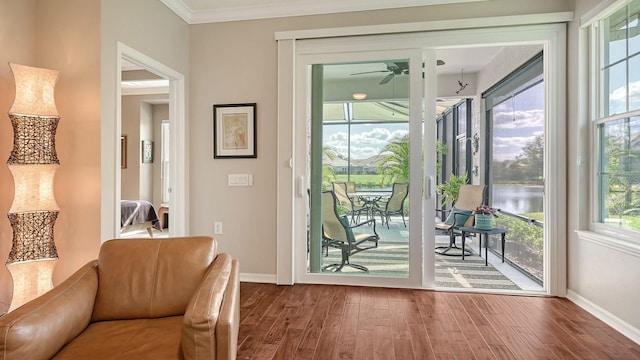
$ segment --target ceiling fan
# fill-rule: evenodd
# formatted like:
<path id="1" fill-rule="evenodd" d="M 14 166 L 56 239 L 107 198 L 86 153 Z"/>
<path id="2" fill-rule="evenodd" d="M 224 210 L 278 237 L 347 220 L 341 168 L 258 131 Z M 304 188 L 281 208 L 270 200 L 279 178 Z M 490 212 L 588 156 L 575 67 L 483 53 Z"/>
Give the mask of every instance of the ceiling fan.
<path id="1" fill-rule="evenodd" d="M 408 74 L 409 72 L 408 62 L 396 62 L 388 61 L 385 62 L 386 66 L 386 70 L 381 70 L 362 72 L 350 74 L 351 75 L 359 75 L 373 73 L 381 73 L 390 72 L 382 79 L 379 84 L 386 84 L 396 75 L 404 74 Z"/>
<path id="2" fill-rule="evenodd" d="M 389 74 L 384 77 L 380 82 L 381 85 L 385 84 L 392 80 L 396 75 L 409 74 L 409 67 L 408 62 L 404 61 L 386 61 L 386 70 L 381 70 L 362 72 L 350 74 L 351 75 L 357 75 L 373 73 L 384 73 L 388 72 Z M 446 63 L 442 60 L 437 60 L 437 65 L 440 66 Z M 424 68 L 424 62 L 423 65 Z"/>

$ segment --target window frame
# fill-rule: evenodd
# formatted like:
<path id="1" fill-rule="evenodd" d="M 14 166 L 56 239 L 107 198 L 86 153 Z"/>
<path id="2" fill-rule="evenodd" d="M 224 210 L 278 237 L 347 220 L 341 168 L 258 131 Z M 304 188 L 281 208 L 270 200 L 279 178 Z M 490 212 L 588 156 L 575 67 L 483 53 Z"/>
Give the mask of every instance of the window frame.
<path id="1" fill-rule="evenodd" d="M 595 16 L 586 24 L 588 36 L 589 74 L 589 91 L 588 95 L 591 148 L 590 154 L 591 170 L 589 229 L 595 233 L 616 238 L 617 242 L 621 241 L 635 246 L 640 245 L 639 231 L 623 228 L 618 225 L 601 221 L 601 212 L 603 204 L 600 187 L 601 181 L 602 155 L 601 151 L 602 145 L 600 129 L 601 125 L 638 116 L 640 116 L 640 109 L 629 110 L 629 101 L 628 90 L 629 84 L 628 61 L 639 53 L 630 53 L 627 47 L 624 58 L 616 61 L 616 65 L 624 60 L 627 64 L 626 86 L 627 90 L 626 111 L 610 115 L 605 112 L 605 105 L 610 100 L 605 100 L 609 95 L 605 78 L 605 68 L 609 68 L 614 64 L 609 64 L 605 67 L 606 48 L 604 22 L 610 17 L 633 2 L 635 0 L 621 0 L 615 2 Z"/>

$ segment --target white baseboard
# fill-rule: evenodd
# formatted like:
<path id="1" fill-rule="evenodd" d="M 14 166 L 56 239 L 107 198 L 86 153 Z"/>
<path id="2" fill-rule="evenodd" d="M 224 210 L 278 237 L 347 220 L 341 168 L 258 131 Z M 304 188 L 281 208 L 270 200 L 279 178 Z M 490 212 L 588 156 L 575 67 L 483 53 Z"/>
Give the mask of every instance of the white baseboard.
<path id="1" fill-rule="evenodd" d="M 567 289 L 567 299 L 573 302 L 605 323 L 621 333 L 636 343 L 640 345 L 640 329 L 636 328 L 619 318 L 615 316 L 606 310 L 595 304 L 573 291 Z"/>
<path id="2" fill-rule="evenodd" d="M 260 274 L 244 273 L 240 273 L 240 281 L 243 282 L 266 283 L 270 283 L 275 284 L 276 282 L 276 275 L 274 274 Z"/>

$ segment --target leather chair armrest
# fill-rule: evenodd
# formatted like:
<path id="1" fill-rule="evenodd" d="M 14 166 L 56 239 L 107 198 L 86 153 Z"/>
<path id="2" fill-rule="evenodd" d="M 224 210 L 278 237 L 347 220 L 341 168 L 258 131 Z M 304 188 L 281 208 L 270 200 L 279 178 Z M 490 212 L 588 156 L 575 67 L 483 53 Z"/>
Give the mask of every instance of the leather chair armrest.
<path id="1" fill-rule="evenodd" d="M 233 269 L 231 255 L 222 252 L 217 257 L 206 273 L 198 289 L 191 299 L 184 314 L 181 347 L 184 360 L 197 359 L 216 359 L 218 343 L 217 337 L 226 335 L 217 333 L 216 326 L 221 314 L 223 301 Z"/>
<path id="2" fill-rule="evenodd" d="M 97 261 L 92 261 L 81 268 L 65 281 L 48 292 L 16 309 L 0 319 L 0 359 L 29 359 L 34 360 L 49 359 L 55 355 L 63 346 L 74 338 L 86 328 L 90 321 L 98 285 Z"/>
<path id="3" fill-rule="evenodd" d="M 239 269 L 239 261 L 233 260 L 232 265 L 232 269 L 230 277 L 224 296 L 217 324 L 216 323 L 217 358 L 222 359 L 236 359 L 237 351 L 237 345 L 239 333 L 240 311 L 240 292 Z"/>

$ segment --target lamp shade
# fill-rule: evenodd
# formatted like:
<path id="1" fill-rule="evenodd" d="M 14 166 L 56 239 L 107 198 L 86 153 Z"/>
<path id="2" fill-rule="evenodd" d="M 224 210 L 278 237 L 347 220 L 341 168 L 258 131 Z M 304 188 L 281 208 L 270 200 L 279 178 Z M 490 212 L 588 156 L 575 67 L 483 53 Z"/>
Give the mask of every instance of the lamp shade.
<path id="1" fill-rule="evenodd" d="M 9 169 L 13 176 L 15 187 L 15 193 L 12 205 L 9 211 L 11 213 L 15 213 L 31 211 L 55 211 L 59 210 L 53 191 L 54 177 L 58 164 L 51 164 L 49 165 L 28 166 L 22 165 L 9 165 Z"/>
<path id="2" fill-rule="evenodd" d="M 13 232 L 13 242 L 7 263 L 7 267 L 12 276 L 14 288 L 10 311 L 40 295 L 52 288 L 51 274 L 58 257 L 54 239 L 54 227 L 59 211 L 54 194 L 54 177 L 59 164 L 55 146 L 55 138 L 59 117 L 54 98 L 54 89 L 59 71 L 13 64 L 9 64 L 15 80 L 15 98 L 9 112 L 14 134 L 13 148 L 7 163 L 14 180 L 14 197 L 8 216 Z"/>
<path id="3" fill-rule="evenodd" d="M 9 114 L 24 114 L 40 116 L 59 116 L 55 103 L 54 94 L 54 88 L 60 71 L 56 70 L 44 69 L 10 63 L 9 65 L 14 76 L 15 82 L 15 97 L 14 102 L 9 110 Z"/>

